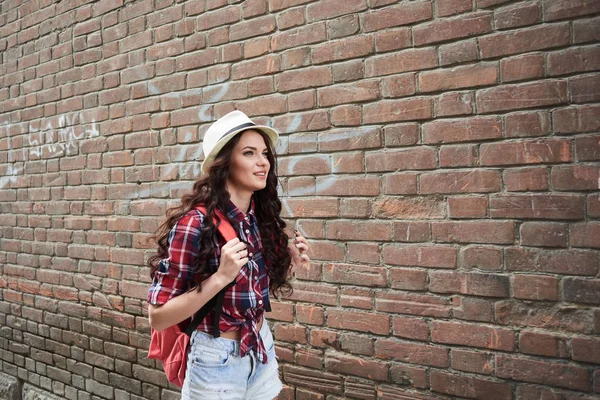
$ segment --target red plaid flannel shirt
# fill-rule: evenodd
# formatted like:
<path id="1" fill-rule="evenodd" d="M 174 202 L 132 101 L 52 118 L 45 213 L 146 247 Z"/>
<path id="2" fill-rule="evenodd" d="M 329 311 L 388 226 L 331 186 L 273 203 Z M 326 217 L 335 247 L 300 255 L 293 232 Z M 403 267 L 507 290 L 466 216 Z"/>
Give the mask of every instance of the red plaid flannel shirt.
<path id="1" fill-rule="evenodd" d="M 236 279 L 236 283 L 226 291 L 219 324 L 221 332 L 241 329 L 240 352 L 242 357 L 252 350 L 263 364 L 268 362 L 265 348 L 257 326 L 265 311 L 270 311 L 269 292 L 269 277 L 262 253 L 262 248 L 258 226 L 254 210 L 254 201 L 252 200 L 248 214 L 244 215 L 231 201 L 226 214 L 237 223 L 233 226 L 239 233 L 239 238 L 247 244 L 249 262 L 240 271 Z M 160 261 L 148 293 L 148 304 L 162 305 L 172 298 L 195 288 L 196 284 L 194 277 L 196 260 L 199 255 L 199 246 L 200 234 L 204 221 L 204 216 L 197 210 L 193 210 L 182 216 L 171 230 L 168 239 L 168 257 Z M 226 241 L 218 234 L 218 243 L 213 243 L 214 250 L 211 257 L 203 261 L 214 273 L 218 268 L 221 248 Z M 214 318 L 214 309 L 207 316 L 197 328 L 211 335 Z"/>

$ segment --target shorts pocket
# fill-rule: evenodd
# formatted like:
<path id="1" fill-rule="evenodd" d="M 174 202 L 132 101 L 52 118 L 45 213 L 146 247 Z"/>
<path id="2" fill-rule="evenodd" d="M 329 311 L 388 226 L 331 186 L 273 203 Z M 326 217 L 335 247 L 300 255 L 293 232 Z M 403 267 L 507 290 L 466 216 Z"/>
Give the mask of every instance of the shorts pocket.
<path id="1" fill-rule="evenodd" d="M 217 368 L 222 367 L 227 365 L 231 357 L 231 355 L 225 350 L 212 348 L 208 346 L 197 344 L 193 345 L 192 358 L 192 366 L 200 367 L 205 368 Z"/>

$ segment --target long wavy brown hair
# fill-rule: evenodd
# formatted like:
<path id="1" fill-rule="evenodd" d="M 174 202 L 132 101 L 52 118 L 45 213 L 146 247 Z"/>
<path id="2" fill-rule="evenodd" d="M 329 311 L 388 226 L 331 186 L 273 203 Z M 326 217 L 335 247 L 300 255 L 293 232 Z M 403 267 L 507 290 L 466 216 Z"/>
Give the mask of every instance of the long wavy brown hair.
<path id="1" fill-rule="evenodd" d="M 158 245 L 157 254 L 149 258 L 148 262 L 151 272 L 151 279 L 158 268 L 160 261 L 168 257 L 168 235 L 180 218 L 200 204 L 206 208 L 207 214 L 200 235 L 199 252 L 194 269 L 199 291 L 203 281 L 216 271 L 210 269 L 206 262 L 213 254 L 218 232 L 212 217 L 215 208 L 222 210 L 225 215 L 231 197 L 226 189 L 226 181 L 229 175 L 231 153 L 245 130 L 232 138 L 218 154 L 209 169 L 209 173 L 196 181 L 191 192 L 182 196 L 181 204 L 168 210 L 166 220 L 155 233 L 154 239 Z M 278 180 L 276 170 L 276 157 L 270 137 L 258 130 L 254 130 L 262 136 L 266 144 L 270 167 L 267 178 L 267 183 L 264 189 L 254 192 L 253 196 L 263 250 L 263 254 L 270 280 L 270 291 L 275 297 L 279 293 L 288 294 L 292 292 L 292 288 L 287 278 L 291 263 L 291 257 L 287 249 L 288 236 L 284 231 L 286 224 L 280 216 L 282 207 L 277 191 Z M 238 225 L 231 220 L 230 222 L 234 228 Z"/>

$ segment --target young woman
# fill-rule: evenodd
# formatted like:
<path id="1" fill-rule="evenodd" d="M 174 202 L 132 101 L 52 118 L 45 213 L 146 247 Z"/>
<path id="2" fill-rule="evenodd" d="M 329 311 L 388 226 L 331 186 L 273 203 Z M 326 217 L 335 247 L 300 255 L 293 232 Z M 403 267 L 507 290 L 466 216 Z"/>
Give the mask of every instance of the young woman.
<path id="1" fill-rule="evenodd" d="M 153 279 L 148 296 L 150 325 L 156 330 L 162 330 L 189 318 L 223 288 L 235 281 L 226 292 L 218 323 L 219 337 L 213 337 L 214 310 L 205 318 L 191 337 L 186 375 L 182 391 L 182 399 L 237 399 L 270 400 L 276 397 L 281 389 L 272 334 L 264 317 L 265 311 L 270 311 L 269 295 L 292 290 L 287 280 L 292 267 L 311 262 L 307 254 L 309 247 L 306 239 L 297 233 L 292 243 L 283 229 L 287 226 L 280 216 L 281 203 L 278 197 L 274 147 L 278 139 L 277 132 L 266 126 L 257 126 L 241 111 L 233 111 L 216 121 L 207 131 L 203 143 L 205 160 L 202 165 L 203 177 L 194 183 L 192 193 L 184 195 L 179 206 L 170 210 L 158 234 L 158 254 L 149 260 Z M 225 242 L 218 232 L 212 218 L 218 208 L 238 233 L 238 238 Z M 206 208 L 205 214 L 197 209 L 198 204 Z"/>

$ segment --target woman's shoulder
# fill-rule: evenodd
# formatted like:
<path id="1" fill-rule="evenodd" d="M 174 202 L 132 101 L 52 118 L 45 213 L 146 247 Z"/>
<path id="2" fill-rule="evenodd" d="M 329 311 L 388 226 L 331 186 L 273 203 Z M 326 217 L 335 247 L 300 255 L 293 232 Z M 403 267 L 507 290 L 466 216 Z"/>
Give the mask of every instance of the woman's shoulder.
<path id="1" fill-rule="evenodd" d="M 195 227 L 200 228 L 204 225 L 204 220 L 205 216 L 203 212 L 195 207 L 190 210 L 186 213 L 181 216 L 178 221 L 178 225 L 190 225 Z"/>

